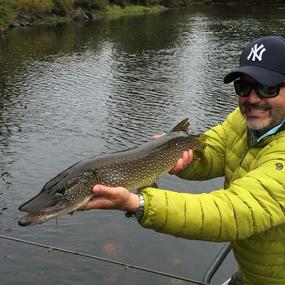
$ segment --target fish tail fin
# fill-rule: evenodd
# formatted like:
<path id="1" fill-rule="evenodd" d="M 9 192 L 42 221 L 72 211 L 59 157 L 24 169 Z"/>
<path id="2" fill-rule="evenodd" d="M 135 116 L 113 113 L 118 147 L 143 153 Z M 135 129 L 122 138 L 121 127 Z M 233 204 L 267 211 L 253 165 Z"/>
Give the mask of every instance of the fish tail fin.
<path id="1" fill-rule="evenodd" d="M 190 127 L 189 120 L 188 118 L 187 118 L 183 120 L 176 125 L 171 131 L 172 132 L 181 131 L 188 132 L 189 130 L 189 125 Z"/>

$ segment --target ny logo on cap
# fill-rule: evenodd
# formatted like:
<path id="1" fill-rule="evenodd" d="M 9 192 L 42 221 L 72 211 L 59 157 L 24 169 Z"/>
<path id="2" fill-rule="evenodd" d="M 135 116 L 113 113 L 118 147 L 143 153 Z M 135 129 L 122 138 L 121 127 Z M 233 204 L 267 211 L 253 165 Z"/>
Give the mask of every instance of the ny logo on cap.
<path id="1" fill-rule="evenodd" d="M 256 43 L 251 49 L 251 51 L 247 58 L 247 60 L 250 60 L 255 61 L 257 59 L 258 61 L 262 61 L 262 57 L 263 53 L 267 50 L 264 47 L 264 46 L 262 43 L 259 47 Z"/>

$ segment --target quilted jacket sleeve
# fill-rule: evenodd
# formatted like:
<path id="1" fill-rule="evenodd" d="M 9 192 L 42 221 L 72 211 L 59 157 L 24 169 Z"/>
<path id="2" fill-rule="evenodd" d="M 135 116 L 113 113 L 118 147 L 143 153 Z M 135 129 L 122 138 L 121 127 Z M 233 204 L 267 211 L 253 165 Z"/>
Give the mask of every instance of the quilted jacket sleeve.
<path id="1" fill-rule="evenodd" d="M 278 159 L 269 161 L 255 170 L 252 171 L 243 177 L 234 181 L 227 190 L 221 189 L 209 193 L 199 194 L 178 193 L 170 191 L 151 188 L 146 188 L 143 192 L 145 200 L 145 214 L 141 222 L 144 227 L 153 229 L 159 232 L 167 233 L 176 236 L 192 239 L 199 239 L 213 241 L 222 241 L 243 239 L 255 234 L 262 232 L 279 225 L 285 222 L 285 167 L 279 170 L 275 165 L 281 163 L 285 166 L 285 162 Z"/>

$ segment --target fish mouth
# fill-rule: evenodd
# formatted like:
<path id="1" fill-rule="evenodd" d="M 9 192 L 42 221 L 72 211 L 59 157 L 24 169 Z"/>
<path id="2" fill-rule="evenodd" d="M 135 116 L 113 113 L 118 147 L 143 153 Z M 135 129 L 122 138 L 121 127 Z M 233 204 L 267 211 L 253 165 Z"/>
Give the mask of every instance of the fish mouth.
<path id="1" fill-rule="evenodd" d="M 50 207 L 46 209 L 42 209 L 41 211 L 24 211 L 20 206 L 20 210 L 26 212 L 26 214 L 18 220 L 18 225 L 23 226 L 27 226 L 32 225 L 41 224 L 49 220 L 57 217 L 63 214 L 68 213 L 72 213 L 83 207 L 83 206 L 87 204 L 87 203 L 94 195 L 92 194 L 85 198 L 84 200 L 72 205 L 66 205 L 66 203 L 62 201 L 57 204 L 53 207 Z"/>
<path id="2" fill-rule="evenodd" d="M 17 223 L 21 226 L 25 226 L 29 225 L 40 224 L 50 219 L 58 216 L 69 211 L 68 201 L 64 200 L 61 195 L 56 194 L 54 195 L 50 195 L 46 192 L 41 192 L 31 199 L 20 206 L 19 210 L 26 213 Z"/>
<path id="3" fill-rule="evenodd" d="M 21 226 L 26 226 L 31 225 L 40 224 L 46 221 L 56 217 L 62 214 L 69 212 L 69 209 L 64 206 L 66 205 L 57 205 L 57 207 L 55 207 L 48 209 L 43 210 L 45 211 L 39 212 L 31 212 L 27 211 L 25 215 L 19 219 L 18 224 Z"/>
<path id="4" fill-rule="evenodd" d="M 18 225 L 23 226 L 27 226 L 31 225 L 40 224 L 50 219 L 59 215 L 58 213 L 53 213 L 49 214 L 37 212 L 29 212 L 19 219 L 18 224 Z"/>

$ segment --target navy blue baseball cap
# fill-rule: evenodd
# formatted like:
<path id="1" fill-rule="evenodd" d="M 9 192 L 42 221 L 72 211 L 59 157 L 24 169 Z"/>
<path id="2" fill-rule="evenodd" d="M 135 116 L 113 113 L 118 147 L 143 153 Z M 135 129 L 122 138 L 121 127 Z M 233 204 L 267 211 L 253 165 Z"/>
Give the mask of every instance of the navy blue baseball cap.
<path id="1" fill-rule="evenodd" d="M 285 81 L 285 39 L 280 36 L 266 36 L 268 37 L 263 37 L 256 40 L 247 45 L 240 57 L 240 67 L 234 70 L 228 74 L 224 77 L 224 83 L 229 83 L 240 77 L 242 75 L 248 75 L 254 79 L 261 84 L 268 86 L 273 86 Z"/>

